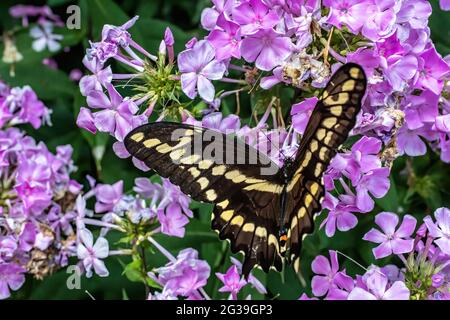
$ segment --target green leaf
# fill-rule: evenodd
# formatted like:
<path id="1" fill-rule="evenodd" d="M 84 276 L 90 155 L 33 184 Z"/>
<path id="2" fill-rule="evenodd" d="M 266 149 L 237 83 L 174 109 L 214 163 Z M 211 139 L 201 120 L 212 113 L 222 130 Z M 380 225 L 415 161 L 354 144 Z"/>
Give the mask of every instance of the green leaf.
<path id="1" fill-rule="evenodd" d="M 24 63 L 20 63 L 16 65 L 15 72 L 15 76 L 11 78 L 10 71 L 10 65 L 0 64 L 0 77 L 11 86 L 19 86 L 30 85 L 36 93 L 40 99 L 55 99 L 64 96 L 68 97 L 72 96 L 77 88 L 73 82 L 69 78 L 67 74 L 62 71 L 49 68 L 41 63 L 32 63 L 28 64 Z"/>
<path id="2" fill-rule="evenodd" d="M 123 271 L 123 275 L 124 273 L 128 279 L 133 282 L 141 282 L 145 281 L 142 275 L 142 261 L 140 260 L 135 260 L 130 263 L 126 265 Z"/>
<path id="3" fill-rule="evenodd" d="M 129 20 L 129 16 L 124 12 L 118 4 L 113 1 L 109 0 L 90 0 L 89 3 L 90 9 L 92 13 L 90 17 L 92 20 L 92 32 L 95 38 L 98 39 L 100 38 L 102 29 L 105 24 L 110 24 L 119 26 Z"/>
<path id="4" fill-rule="evenodd" d="M 374 198 L 376 204 L 381 207 L 384 211 L 395 212 L 397 212 L 399 208 L 399 202 L 396 184 L 392 176 L 390 178 L 390 187 L 387 194 L 382 198 L 378 199 Z"/>
<path id="5" fill-rule="evenodd" d="M 450 19 L 450 12 L 441 10 L 439 6 L 439 2 L 436 0 L 430 1 L 433 8 L 432 14 L 429 21 L 429 25 L 431 29 L 431 36 L 433 41 L 438 49 L 442 55 L 450 54 L 450 26 L 448 22 Z"/>

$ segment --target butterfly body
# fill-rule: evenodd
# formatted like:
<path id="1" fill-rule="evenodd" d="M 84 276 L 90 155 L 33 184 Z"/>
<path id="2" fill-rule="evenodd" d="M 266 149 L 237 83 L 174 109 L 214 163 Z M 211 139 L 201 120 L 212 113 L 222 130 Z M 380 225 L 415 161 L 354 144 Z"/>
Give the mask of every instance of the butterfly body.
<path id="1" fill-rule="evenodd" d="M 196 200 L 215 204 L 212 219 L 212 228 L 218 232 L 220 239 L 230 240 L 232 252 L 244 252 L 243 274 L 248 275 L 252 268 L 259 264 L 266 273 L 272 267 L 280 271 L 282 267 L 282 258 L 287 255 L 288 261 L 298 261 L 303 236 L 314 230 L 313 216 L 321 210 L 321 202 L 325 192 L 322 177 L 337 149 L 346 139 L 356 120 L 366 88 L 366 77 L 361 67 L 355 64 L 346 64 L 332 76 L 313 112 L 303 135 L 295 158 L 286 160 L 281 168 L 276 165 L 265 155 L 234 136 L 225 135 L 216 131 L 184 124 L 167 122 L 150 123 L 139 127 L 130 132 L 124 140 L 125 146 L 129 153 L 163 176 L 168 178 L 184 192 Z"/>

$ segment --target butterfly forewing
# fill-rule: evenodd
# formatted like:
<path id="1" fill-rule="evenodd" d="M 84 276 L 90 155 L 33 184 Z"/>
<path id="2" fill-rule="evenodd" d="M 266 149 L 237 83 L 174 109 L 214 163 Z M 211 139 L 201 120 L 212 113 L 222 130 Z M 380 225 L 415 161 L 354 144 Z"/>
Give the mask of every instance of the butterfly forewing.
<path id="1" fill-rule="evenodd" d="M 302 238 L 305 234 L 312 232 L 314 228 L 313 219 L 315 213 L 319 212 L 321 208 L 320 204 L 324 195 L 324 187 L 322 181 L 322 177 L 337 149 L 347 138 L 356 121 L 356 117 L 360 110 L 366 87 L 366 77 L 362 68 L 355 64 L 346 64 L 333 75 L 326 87 L 311 116 L 300 144 L 291 174 L 292 178 L 287 187 L 287 199 L 288 207 L 284 222 L 288 229 L 288 239 L 282 251 L 289 250 L 290 258 L 294 259 L 299 256 Z"/>
<path id="2" fill-rule="evenodd" d="M 127 135 L 124 142 L 128 152 L 144 163 L 163 177 L 167 178 L 195 200 L 216 204 L 213 213 L 212 228 L 218 232 L 220 238 L 230 240 L 232 252 L 244 251 L 245 259 L 243 267 L 247 274 L 255 264 L 259 264 L 266 272 L 274 263 L 278 269 L 282 268 L 278 240 L 279 218 L 278 220 L 280 197 L 283 187 L 280 177 L 280 170 L 268 157 L 234 136 L 226 135 L 216 131 L 179 123 L 159 122 L 145 125 L 137 128 Z"/>

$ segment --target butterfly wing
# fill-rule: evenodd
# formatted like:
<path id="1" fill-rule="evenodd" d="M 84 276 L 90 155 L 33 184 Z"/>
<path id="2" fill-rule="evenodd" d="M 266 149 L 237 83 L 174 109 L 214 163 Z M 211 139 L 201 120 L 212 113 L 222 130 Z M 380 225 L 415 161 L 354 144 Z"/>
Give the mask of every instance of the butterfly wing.
<path id="1" fill-rule="evenodd" d="M 356 117 L 360 110 L 363 97 L 365 93 L 367 81 L 364 71 L 358 64 L 345 64 L 330 79 L 317 104 L 311 116 L 299 147 L 293 168 L 293 172 L 289 174 L 292 178 L 287 187 L 287 206 L 285 223 L 288 227 L 287 242 L 282 251 L 288 250 L 292 260 L 296 259 L 300 253 L 301 242 L 304 235 L 312 232 L 314 228 L 313 218 L 315 213 L 320 211 L 325 190 L 322 181 L 322 177 L 337 149 L 347 138 L 356 121 Z"/>
<path id="2" fill-rule="evenodd" d="M 196 200 L 216 204 L 213 213 L 212 228 L 218 232 L 221 239 L 230 239 L 232 252 L 243 251 L 245 256 L 243 271 L 247 275 L 255 264 L 259 264 L 267 272 L 272 265 L 281 270 L 281 258 L 279 252 L 278 233 L 279 223 L 278 219 L 280 196 L 283 186 L 279 178 L 280 170 L 268 157 L 234 136 L 226 135 L 219 132 L 185 124 L 166 122 L 158 122 L 140 126 L 128 134 L 124 141 L 126 148 L 130 154 L 142 161 L 161 176 L 166 177 L 174 184 L 179 186 L 182 191 Z"/>

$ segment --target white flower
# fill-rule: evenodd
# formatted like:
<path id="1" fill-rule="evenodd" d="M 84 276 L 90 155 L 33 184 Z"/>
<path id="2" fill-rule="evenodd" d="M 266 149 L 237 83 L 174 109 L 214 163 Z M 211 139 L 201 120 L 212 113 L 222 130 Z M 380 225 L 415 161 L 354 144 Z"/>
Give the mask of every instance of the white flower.
<path id="1" fill-rule="evenodd" d="M 83 229 L 79 232 L 80 242 L 77 247 L 77 254 L 79 259 L 82 260 L 83 265 L 86 271 L 86 277 L 90 278 L 92 275 L 92 268 L 94 268 L 95 273 L 101 277 L 107 277 L 109 273 L 104 263 L 101 259 L 107 258 L 109 251 L 109 245 L 107 240 L 103 237 L 99 237 L 93 245 L 93 236 L 91 232 L 87 229 Z"/>
<path id="2" fill-rule="evenodd" d="M 58 51 L 61 47 L 59 41 L 63 39 L 63 36 L 58 34 L 53 34 L 53 23 L 46 22 L 38 26 L 33 27 L 30 31 L 30 36 L 35 39 L 32 44 L 32 49 L 38 52 L 43 51 L 47 47 L 50 52 L 54 52 Z"/>

